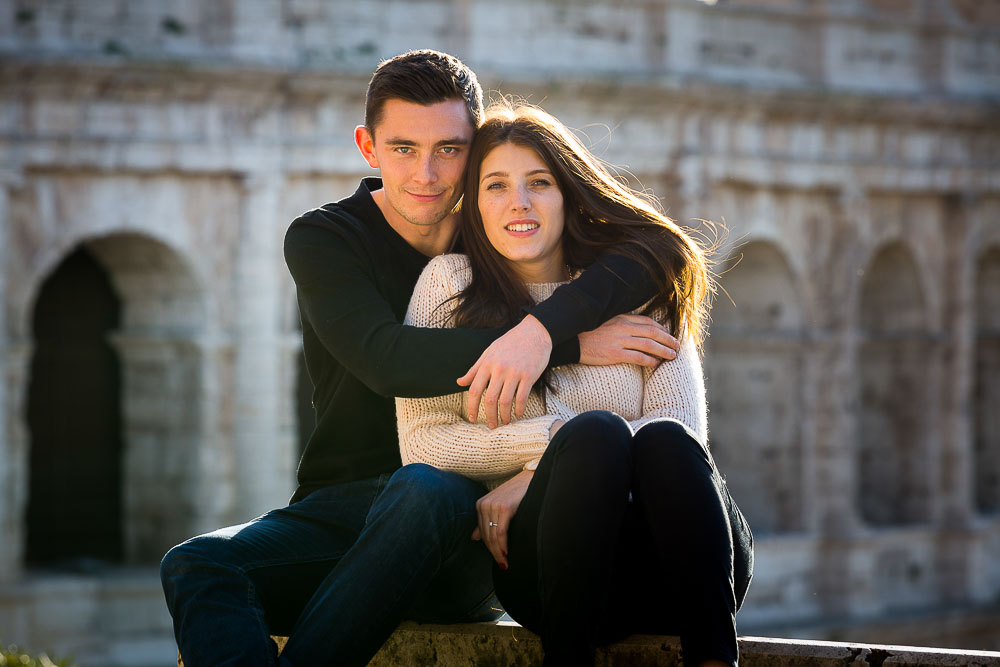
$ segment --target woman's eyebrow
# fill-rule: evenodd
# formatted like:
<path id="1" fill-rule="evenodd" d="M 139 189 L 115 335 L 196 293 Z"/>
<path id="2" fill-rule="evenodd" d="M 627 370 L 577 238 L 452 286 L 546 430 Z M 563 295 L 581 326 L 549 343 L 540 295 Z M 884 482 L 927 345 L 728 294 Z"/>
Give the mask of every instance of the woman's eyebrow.
<path id="1" fill-rule="evenodd" d="M 481 181 L 495 176 L 500 177 L 507 177 L 509 173 L 500 171 L 495 171 L 490 173 L 486 174 L 481 177 Z M 538 174 L 550 174 L 551 176 L 551 171 L 546 168 L 541 169 L 536 169 L 529 172 L 528 171 L 526 175 L 530 176 Z"/>

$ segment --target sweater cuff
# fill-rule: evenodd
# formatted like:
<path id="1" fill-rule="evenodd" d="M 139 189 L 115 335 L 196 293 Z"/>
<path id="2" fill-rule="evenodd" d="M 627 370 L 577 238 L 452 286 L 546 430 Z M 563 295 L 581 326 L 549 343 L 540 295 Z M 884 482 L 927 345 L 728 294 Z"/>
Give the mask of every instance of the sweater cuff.
<path id="1" fill-rule="evenodd" d="M 545 415 L 525 421 L 530 421 L 530 425 L 525 424 L 525 430 L 521 435 L 522 444 L 514 446 L 522 466 L 535 459 L 540 459 L 549 444 L 551 428 L 553 424 L 562 418 L 557 415 Z M 512 425 L 519 422 L 514 421 Z"/>

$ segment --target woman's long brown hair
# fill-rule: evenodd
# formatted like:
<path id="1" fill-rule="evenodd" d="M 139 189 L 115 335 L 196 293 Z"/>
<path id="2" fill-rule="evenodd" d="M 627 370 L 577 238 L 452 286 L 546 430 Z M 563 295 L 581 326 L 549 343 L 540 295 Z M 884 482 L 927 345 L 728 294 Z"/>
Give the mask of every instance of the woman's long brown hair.
<path id="1" fill-rule="evenodd" d="M 470 260 L 473 280 L 458 297 L 459 303 L 452 315 L 457 326 L 488 327 L 516 324 L 523 315 L 523 308 L 533 303 L 524 283 L 519 279 L 507 260 L 496 251 L 487 238 L 478 205 L 482 161 L 495 148 L 506 143 L 533 149 L 550 169 L 563 196 L 565 220 L 562 240 L 565 260 L 571 269 L 585 269 L 607 252 L 624 255 L 640 263 L 657 282 L 658 293 L 643 311 L 648 314 L 664 306 L 674 336 L 691 336 L 699 347 L 705 334 L 709 294 L 713 289 L 704 250 L 679 226 L 662 212 L 656 199 L 629 188 L 616 177 L 557 119 L 537 107 L 503 101 L 491 105 L 471 145 L 462 206 L 461 243 Z"/>

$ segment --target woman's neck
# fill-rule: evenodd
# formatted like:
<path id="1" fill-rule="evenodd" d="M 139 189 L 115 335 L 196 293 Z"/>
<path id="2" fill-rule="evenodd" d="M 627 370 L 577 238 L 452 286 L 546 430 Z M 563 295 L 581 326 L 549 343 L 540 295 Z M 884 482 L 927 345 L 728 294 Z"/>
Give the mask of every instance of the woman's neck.
<path id="1" fill-rule="evenodd" d="M 569 271 L 563 259 L 562 252 L 557 255 L 537 262 L 520 261 L 510 262 L 512 270 L 525 284 L 536 283 L 548 283 L 563 282 L 570 279 Z"/>

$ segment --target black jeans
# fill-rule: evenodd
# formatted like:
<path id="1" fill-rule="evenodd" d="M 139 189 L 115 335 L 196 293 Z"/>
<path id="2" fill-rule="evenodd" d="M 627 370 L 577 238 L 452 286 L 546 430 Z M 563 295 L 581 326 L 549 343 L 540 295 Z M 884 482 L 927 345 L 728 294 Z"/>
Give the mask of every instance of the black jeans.
<path id="1" fill-rule="evenodd" d="M 680 634 L 686 666 L 711 658 L 738 663 L 735 618 L 752 576 L 752 534 L 706 448 L 682 425 L 665 419 L 647 423 L 634 434 L 628 422 L 611 412 L 595 411 L 580 415 L 561 427 L 545 452 L 510 527 L 508 538 L 508 570 L 493 569 L 497 596 L 510 615 L 522 625 L 542 636 L 546 665 L 592 665 L 595 648 L 635 633 Z"/>

